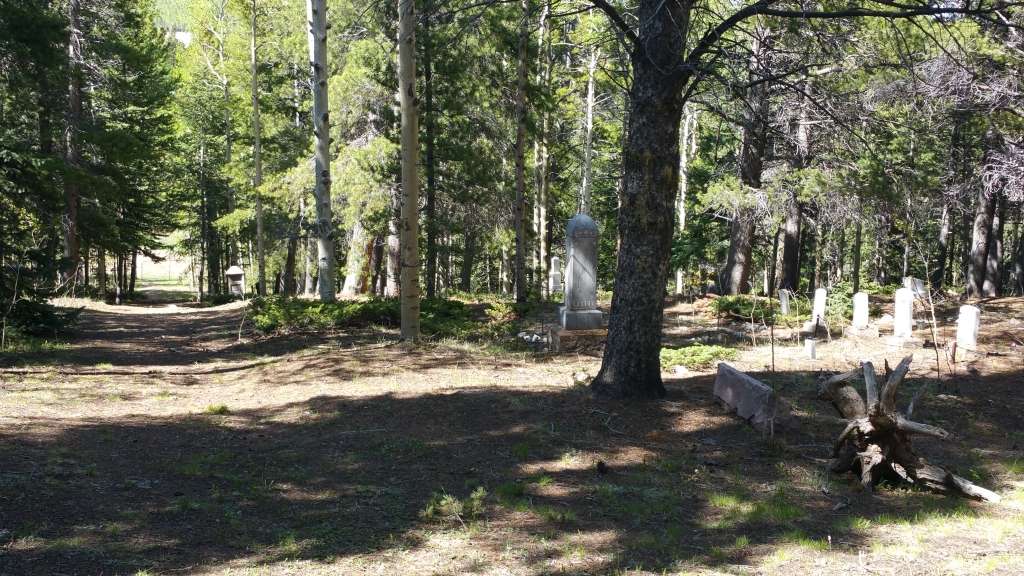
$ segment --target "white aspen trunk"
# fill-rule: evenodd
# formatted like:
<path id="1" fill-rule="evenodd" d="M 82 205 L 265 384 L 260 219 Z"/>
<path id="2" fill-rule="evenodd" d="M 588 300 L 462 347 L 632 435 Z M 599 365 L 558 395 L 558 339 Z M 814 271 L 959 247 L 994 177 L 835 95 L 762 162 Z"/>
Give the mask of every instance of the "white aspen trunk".
<path id="1" fill-rule="evenodd" d="M 257 278 L 257 290 L 260 296 L 266 296 L 265 251 L 264 235 L 263 208 L 260 188 L 262 184 L 261 127 L 257 69 L 258 64 L 257 53 L 257 0 L 252 0 L 250 58 L 252 111 L 253 149 L 253 175 L 252 179 L 255 196 L 257 233 L 256 244 L 258 273 Z"/>
<path id="2" fill-rule="evenodd" d="M 418 167 L 418 129 L 417 106 L 415 91 L 415 33 L 416 17 L 414 0 L 398 0 L 399 22 L 399 45 L 398 68 L 401 114 L 402 195 L 401 212 L 401 286 L 400 294 L 401 320 L 401 336 L 403 340 L 412 341 L 418 339 L 420 330 L 420 301 L 418 235 L 419 190 Z"/>
<path id="3" fill-rule="evenodd" d="M 691 159 L 696 154 L 698 112 L 692 106 L 684 106 L 683 119 L 681 123 L 679 141 L 680 158 L 679 165 L 679 184 L 676 208 L 678 223 L 678 230 L 683 233 L 686 223 L 686 196 L 688 185 L 688 165 Z M 683 271 L 680 267 L 676 272 L 676 294 L 680 296 L 683 292 Z"/>
<path id="4" fill-rule="evenodd" d="M 544 110 L 540 120 L 540 133 L 535 143 L 535 168 L 537 191 L 534 226 L 537 243 L 536 252 L 538 263 L 537 283 L 540 293 L 546 298 L 550 297 L 549 288 L 547 279 L 550 271 L 549 252 L 547 241 L 549 193 L 549 180 L 548 176 L 549 154 L 547 141 L 549 129 L 549 114 Z M 550 12 L 550 2 L 545 2 L 540 15 L 540 37 L 541 53 L 537 76 L 537 83 L 546 93 L 550 93 L 551 65 L 550 34 L 549 16 Z"/>
<path id="5" fill-rule="evenodd" d="M 327 9 L 325 0 L 307 0 L 307 17 L 309 25 L 308 39 L 311 69 L 313 101 L 312 120 L 314 136 L 314 166 L 316 214 L 315 230 L 317 241 L 318 290 L 321 302 L 335 301 L 335 272 L 331 192 L 330 155 L 330 128 L 327 83 Z M 307 271 L 307 285 L 311 282 Z"/>
<path id="6" fill-rule="evenodd" d="M 515 194 L 514 217 L 515 241 L 514 270 L 515 292 L 516 301 L 521 303 L 527 301 L 527 285 L 525 259 L 526 244 L 525 207 L 526 200 L 525 165 L 526 130 L 526 90 L 528 66 L 529 17 L 529 0 L 522 0 L 522 13 L 520 20 L 518 51 L 517 80 L 515 98 L 515 112 L 517 128 L 515 150 Z"/>
<path id="7" fill-rule="evenodd" d="M 579 212 L 589 215 L 591 198 L 592 180 L 593 134 L 593 116 L 595 101 L 595 90 L 594 79 L 599 53 L 599 48 L 592 48 L 588 69 L 587 93 L 585 104 L 584 137 L 584 157 Z"/>

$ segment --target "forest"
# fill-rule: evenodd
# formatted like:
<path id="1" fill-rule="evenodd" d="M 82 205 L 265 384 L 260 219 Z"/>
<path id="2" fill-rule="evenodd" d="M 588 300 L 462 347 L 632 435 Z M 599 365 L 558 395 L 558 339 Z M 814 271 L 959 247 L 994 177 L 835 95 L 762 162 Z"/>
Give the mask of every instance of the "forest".
<path id="1" fill-rule="evenodd" d="M 1024 4 L 1008 0 L 746 1 L 680 0 L 0 0 L 0 406 L 0 456 L 36 464 L 0 474 L 0 574 L 99 573 L 106 560 L 116 573 L 230 573 L 241 565 L 304 573 L 367 573 L 376 561 L 389 573 L 778 573 L 788 567 L 837 574 L 868 552 L 879 573 L 896 573 L 899 560 L 876 543 L 905 542 L 923 514 L 951 532 L 984 518 L 1002 531 L 980 537 L 999 559 L 988 572 L 965 556 L 948 573 L 1016 573 L 1024 568 L 1024 451 L 1015 383 L 1024 359 L 1018 324 L 1024 320 Z M 842 442 L 878 438 L 863 418 L 908 419 L 918 402 L 963 445 L 932 451 L 952 467 L 938 491 L 972 493 L 960 480 L 1008 493 L 1001 508 L 894 490 L 867 504 L 834 496 L 880 483 L 865 447 Z M 756 433 L 698 399 L 717 397 L 725 361 L 767 382 L 774 399 L 792 404 L 800 425 L 742 447 Z M 115 474 L 116 466 L 137 466 L 116 484 L 133 495 L 163 481 L 172 493 L 110 502 L 102 489 L 60 520 L 40 520 L 52 503 Z M 853 483 L 811 470 L 842 427 L 824 420 L 830 401 L 849 425 L 829 458 L 859 458 Z M 107 464 L 95 454 L 121 434 L 177 455 L 165 470 L 131 450 Z M 348 511 L 331 521 L 303 497 L 340 507 L 365 500 L 370 520 Z M 913 560 L 933 564 L 950 542 L 917 537 Z M 346 456 L 302 445 L 318 434 L 342 444 L 370 439 Z M 582 215 L 596 227 L 592 256 L 571 233 Z M 865 394 L 857 410 L 839 378 L 853 367 Z M 904 377 L 921 384 L 900 416 L 893 402 Z M 934 489 L 905 458 L 885 469 Z M 915 457 L 900 427 L 884 457 Z M 487 443 L 461 453 L 459 428 Z M 270 447 L 240 457 L 257 429 Z M 873 374 L 909 352 L 913 368 Z M 573 331 L 578 311 L 593 311 L 593 329 Z M 122 545 L 108 527 L 115 526 L 149 544 Z M 458 533 L 457 561 L 435 540 Z M 41 473 L 47 478 L 37 496 L 17 495 Z M 409 464 L 390 487 L 385 461 Z M 977 315 L 973 336 L 963 339 L 964 308 Z M 801 510 L 834 506 L 843 523 Z M 912 291 L 904 333 L 900 288 Z M 200 543 L 191 551 L 173 551 L 170 541 Z M 502 554 L 500 525 L 516 553 Z M 707 526 L 692 499 L 718 520 Z M 681 473 L 692 492 L 673 491 Z M 749 478 L 734 467 L 755 460 Z M 493 423 L 476 417 L 496 405 Z M 253 484 L 274 475 L 278 488 Z"/>

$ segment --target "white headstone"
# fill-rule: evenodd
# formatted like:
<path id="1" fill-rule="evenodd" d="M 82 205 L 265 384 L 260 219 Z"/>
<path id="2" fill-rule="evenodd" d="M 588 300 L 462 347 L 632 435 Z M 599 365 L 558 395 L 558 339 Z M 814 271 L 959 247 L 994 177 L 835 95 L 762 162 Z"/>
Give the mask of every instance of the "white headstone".
<path id="1" fill-rule="evenodd" d="M 548 285 L 549 294 L 553 294 L 562 291 L 562 279 L 561 262 L 559 257 L 555 256 L 551 258 L 551 262 L 549 276 L 549 287 Z"/>
<path id="2" fill-rule="evenodd" d="M 957 325 L 956 341 L 958 347 L 972 350 L 977 347 L 977 337 L 980 326 L 980 310 L 977 306 L 965 305 L 960 307 Z"/>
<path id="3" fill-rule="evenodd" d="M 867 294 L 863 292 L 857 292 L 853 298 L 853 313 L 852 326 L 859 329 L 866 328 L 869 323 L 869 299 Z"/>
<path id="4" fill-rule="evenodd" d="M 790 314 L 790 291 L 786 289 L 779 290 L 780 312 L 781 314 L 786 315 Z"/>
<path id="5" fill-rule="evenodd" d="M 894 321 L 893 336 L 900 338 L 908 338 L 912 337 L 913 322 L 913 311 L 914 295 L 912 290 L 908 288 L 902 288 L 895 291 Z"/>
<path id="6" fill-rule="evenodd" d="M 580 213 L 571 218 L 566 228 L 567 259 L 564 288 L 564 305 L 560 308 L 561 326 L 565 330 L 602 328 L 603 314 L 596 308 L 597 272 L 597 253 L 598 231 L 596 223 L 587 215 Z"/>
<path id="7" fill-rule="evenodd" d="M 823 288 L 818 288 L 815 292 L 811 319 L 811 323 L 824 325 L 825 321 L 827 294 L 827 290 Z"/>
<path id="8" fill-rule="evenodd" d="M 912 277 L 904 277 L 903 282 L 904 288 L 910 289 L 915 297 L 923 298 L 927 298 L 927 287 L 923 280 Z"/>
<path id="9" fill-rule="evenodd" d="M 805 353 L 808 359 L 816 359 L 816 338 L 805 338 L 804 345 Z"/>

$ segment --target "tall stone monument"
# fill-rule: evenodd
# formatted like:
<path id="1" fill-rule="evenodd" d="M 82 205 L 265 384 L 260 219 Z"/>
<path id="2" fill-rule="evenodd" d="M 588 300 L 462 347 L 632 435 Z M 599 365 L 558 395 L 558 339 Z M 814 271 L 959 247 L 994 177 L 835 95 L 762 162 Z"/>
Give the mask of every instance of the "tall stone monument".
<path id="1" fill-rule="evenodd" d="M 780 312 L 782 315 L 786 315 L 790 314 L 790 291 L 787 289 L 781 289 L 778 293 L 780 305 Z"/>
<path id="2" fill-rule="evenodd" d="M 588 215 L 580 213 L 570 219 L 566 232 L 566 251 L 567 259 L 564 286 L 565 290 L 564 304 L 559 310 L 560 319 L 563 330 L 579 330 L 598 329 L 602 327 L 603 313 L 596 308 L 598 228 L 596 224 Z"/>

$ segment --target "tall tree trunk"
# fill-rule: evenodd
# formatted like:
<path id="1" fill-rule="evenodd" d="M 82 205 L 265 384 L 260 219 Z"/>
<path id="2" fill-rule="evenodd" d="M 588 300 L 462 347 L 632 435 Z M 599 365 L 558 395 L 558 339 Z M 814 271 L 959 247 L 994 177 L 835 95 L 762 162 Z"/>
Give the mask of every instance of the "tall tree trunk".
<path id="1" fill-rule="evenodd" d="M 799 256 L 801 237 L 801 205 L 794 190 L 790 195 L 786 207 L 786 216 L 783 228 L 783 255 L 782 276 L 780 288 L 795 292 L 799 290 Z"/>
<path id="2" fill-rule="evenodd" d="M 436 297 L 437 273 L 437 237 L 438 225 L 436 211 L 435 125 L 433 70 L 433 37 L 431 33 L 431 20 L 433 16 L 433 0 L 425 0 L 423 20 L 423 59 L 424 81 L 425 159 L 426 184 L 424 213 L 426 232 L 426 265 L 425 278 L 427 299 Z"/>
<path id="3" fill-rule="evenodd" d="M 753 86 L 747 92 L 747 104 L 744 108 L 743 130 L 739 162 L 740 180 L 744 186 L 757 190 L 761 188 L 761 180 L 767 143 L 768 101 L 768 83 L 759 80 L 764 76 L 770 44 L 766 36 L 767 31 L 759 26 L 755 33 L 753 53 L 750 59 L 748 75 Z M 755 233 L 755 208 L 742 205 L 735 211 L 731 227 L 730 243 L 726 266 L 722 276 L 722 293 L 734 295 L 744 293 L 748 290 L 752 263 L 752 250 Z"/>
<path id="4" fill-rule="evenodd" d="M 517 77 L 515 97 L 515 114 L 517 128 L 515 146 L 515 197 L 514 214 L 515 248 L 514 275 L 516 301 L 522 303 L 527 301 L 526 248 L 526 188 L 525 173 L 526 125 L 527 120 L 526 107 L 526 96 L 528 65 L 529 33 L 529 0 L 521 0 L 522 12 L 519 29 Z"/>
<path id="5" fill-rule="evenodd" d="M 418 164 L 418 129 L 417 106 L 415 91 L 415 26 L 416 20 L 414 0 L 398 0 L 399 14 L 399 64 L 398 69 L 401 110 L 402 192 L 401 213 L 402 217 L 401 240 L 401 335 L 403 340 L 409 341 L 418 339 L 420 330 L 419 318 L 420 306 L 418 236 L 419 191 Z"/>
<path id="6" fill-rule="evenodd" d="M 65 131 L 65 159 L 70 172 L 64 179 L 64 210 L 63 225 L 66 266 L 63 276 L 65 281 L 74 281 L 79 271 L 80 252 L 78 235 L 79 175 L 75 172 L 81 165 L 80 130 L 82 107 L 82 48 L 83 36 L 81 22 L 81 0 L 69 0 L 68 5 L 69 29 L 70 33 L 68 48 L 68 104 Z"/>
<path id="7" fill-rule="evenodd" d="M 538 266 L 537 277 L 538 293 L 546 297 L 551 297 L 547 280 L 550 272 L 550 264 L 548 235 L 549 185 L 549 154 L 548 145 L 550 114 L 546 108 L 540 111 L 539 133 L 535 142 L 534 152 L 535 156 L 534 161 L 537 191 L 535 220 L 534 225 L 537 244 L 537 253 Z M 551 50 L 550 17 L 551 0 L 545 0 L 540 17 L 540 56 L 536 81 L 546 95 L 551 92 Z"/>
<path id="8" fill-rule="evenodd" d="M 854 293 L 859 292 L 860 288 L 861 265 L 862 259 L 862 212 L 858 216 L 855 228 L 855 237 L 853 251 L 852 288 Z M 862 207 L 858 208 L 862 211 Z"/>
<path id="9" fill-rule="evenodd" d="M 997 201 L 998 207 L 994 212 L 993 220 L 988 241 L 989 245 L 986 261 L 986 271 L 983 286 L 983 296 L 988 297 L 996 297 L 1001 295 L 1002 273 L 1003 235 L 1006 217 L 1006 199 L 1001 194 Z"/>
<path id="10" fill-rule="evenodd" d="M 351 236 L 346 263 L 346 275 L 342 291 L 343 296 L 350 297 L 365 293 L 367 286 L 367 271 L 368 263 L 366 257 L 366 247 L 368 242 L 372 243 L 372 239 L 368 239 L 366 230 L 361 221 L 357 218 L 351 232 Z"/>
<path id="11" fill-rule="evenodd" d="M 257 258 L 258 275 L 257 280 L 257 290 L 260 295 L 266 295 L 265 250 L 263 210 L 262 197 L 260 189 L 262 182 L 262 128 L 260 114 L 259 87 L 258 82 L 258 30 L 257 25 L 258 21 L 257 0 L 251 0 L 251 25 L 250 60 L 253 140 L 253 169 L 252 182 L 255 195 Z"/>
<path id="12" fill-rule="evenodd" d="M 942 291 L 946 272 L 946 264 L 948 259 L 952 216 L 951 215 L 951 208 L 948 202 L 945 202 L 943 206 L 937 243 L 936 263 L 932 271 L 932 275 L 930 280 L 933 290 Z"/>
<path id="13" fill-rule="evenodd" d="M 632 54 L 633 80 L 630 90 L 629 128 L 623 155 L 624 181 L 618 214 L 619 248 L 607 342 L 600 371 L 591 384 L 594 393 L 602 396 L 656 398 L 665 396 L 660 367 L 661 329 L 664 299 L 675 216 L 673 209 L 679 182 L 679 133 L 683 107 L 682 88 L 690 78 L 682 71 L 685 38 L 678 30 L 688 22 L 688 12 L 682 3 L 641 0 L 637 18 L 644 23 Z"/>
<path id="14" fill-rule="evenodd" d="M 131 253 L 130 270 L 130 276 L 127 289 L 127 294 L 133 296 L 135 292 L 137 276 L 137 262 L 138 250 L 134 248 Z"/>
<path id="15" fill-rule="evenodd" d="M 594 46 L 591 51 L 588 67 L 587 91 L 584 106 L 584 150 L 579 207 L 579 213 L 590 214 L 592 182 L 593 134 L 593 120 L 595 100 L 595 92 L 594 79 L 600 50 Z"/>
<path id="16" fill-rule="evenodd" d="M 688 189 L 688 166 L 690 161 L 696 153 L 698 130 L 698 111 L 693 106 L 684 106 L 683 117 L 681 124 L 679 136 L 679 183 L 675 209 L 678 225 L 678 231 L 682 232 L 685 230 L 687 217 L 686 200 Z M 676 272 L 676 294 L 683 294 L 683 271 L 680 267 Z"/>
<path id="17" fill-rule="evenodd" d="M 391 206 L 392 214 L 388 221 L 388 232 L 385 247 L 385 259 L 386 281 L 384 296 L 390 298 L 400 298 L 401 266 L 401 240 L 400 236 L 401 202 L 400 193 L 397 187 L 392 190 Z"/>
<path id="18" fill-rule="evenodd" d="M 106 250 L 102 247 L 98 247 L 97 252 L 97 283 L 101 299 L 105 299 L 108 285 L 107 271 L 106 266 Z"/>
<path id="19" fill-rule="evenodd" d="M 968 297 L 980 297 L 984 295 L 984 283 L 986 275 L 990 242 L 989 238 L 991 234 L 996 202 L 995 195 L 987 194 L 983 188 L 978 191 L 973 228 L 969 266 L 967 293 Z"/>
<path id="20" fill-rule="evenodd" d="M 465 246 L 463 256 L 462 266 L 460 272 L 460 291 L 469 292 L 471 288 L 472 275 L 476 252 L 476 232 L 474 228 L 470 227 L 465 231 Z"/>
<path id="21" fill-rule="evenodd" d="M 334 302 L 336 276 L 335 271 L 334 230 L 331 201 L 330 148 L 330 127 L 327 80 L 328 75 L 327 26 L 327 9 L 326 0 L 307 0 L 307 16 L 309 23 L 308 43 L 310 55 L 313 99 L 312 122 L 314 134 L 314 170 L 315 184 L 314 195 L 316 207 L 316 224 L 313 228 L 317 242 L 317 272 L 319 297 L 322 302 Z M 310 281 L 307 274 L 307 286 Z"/>

